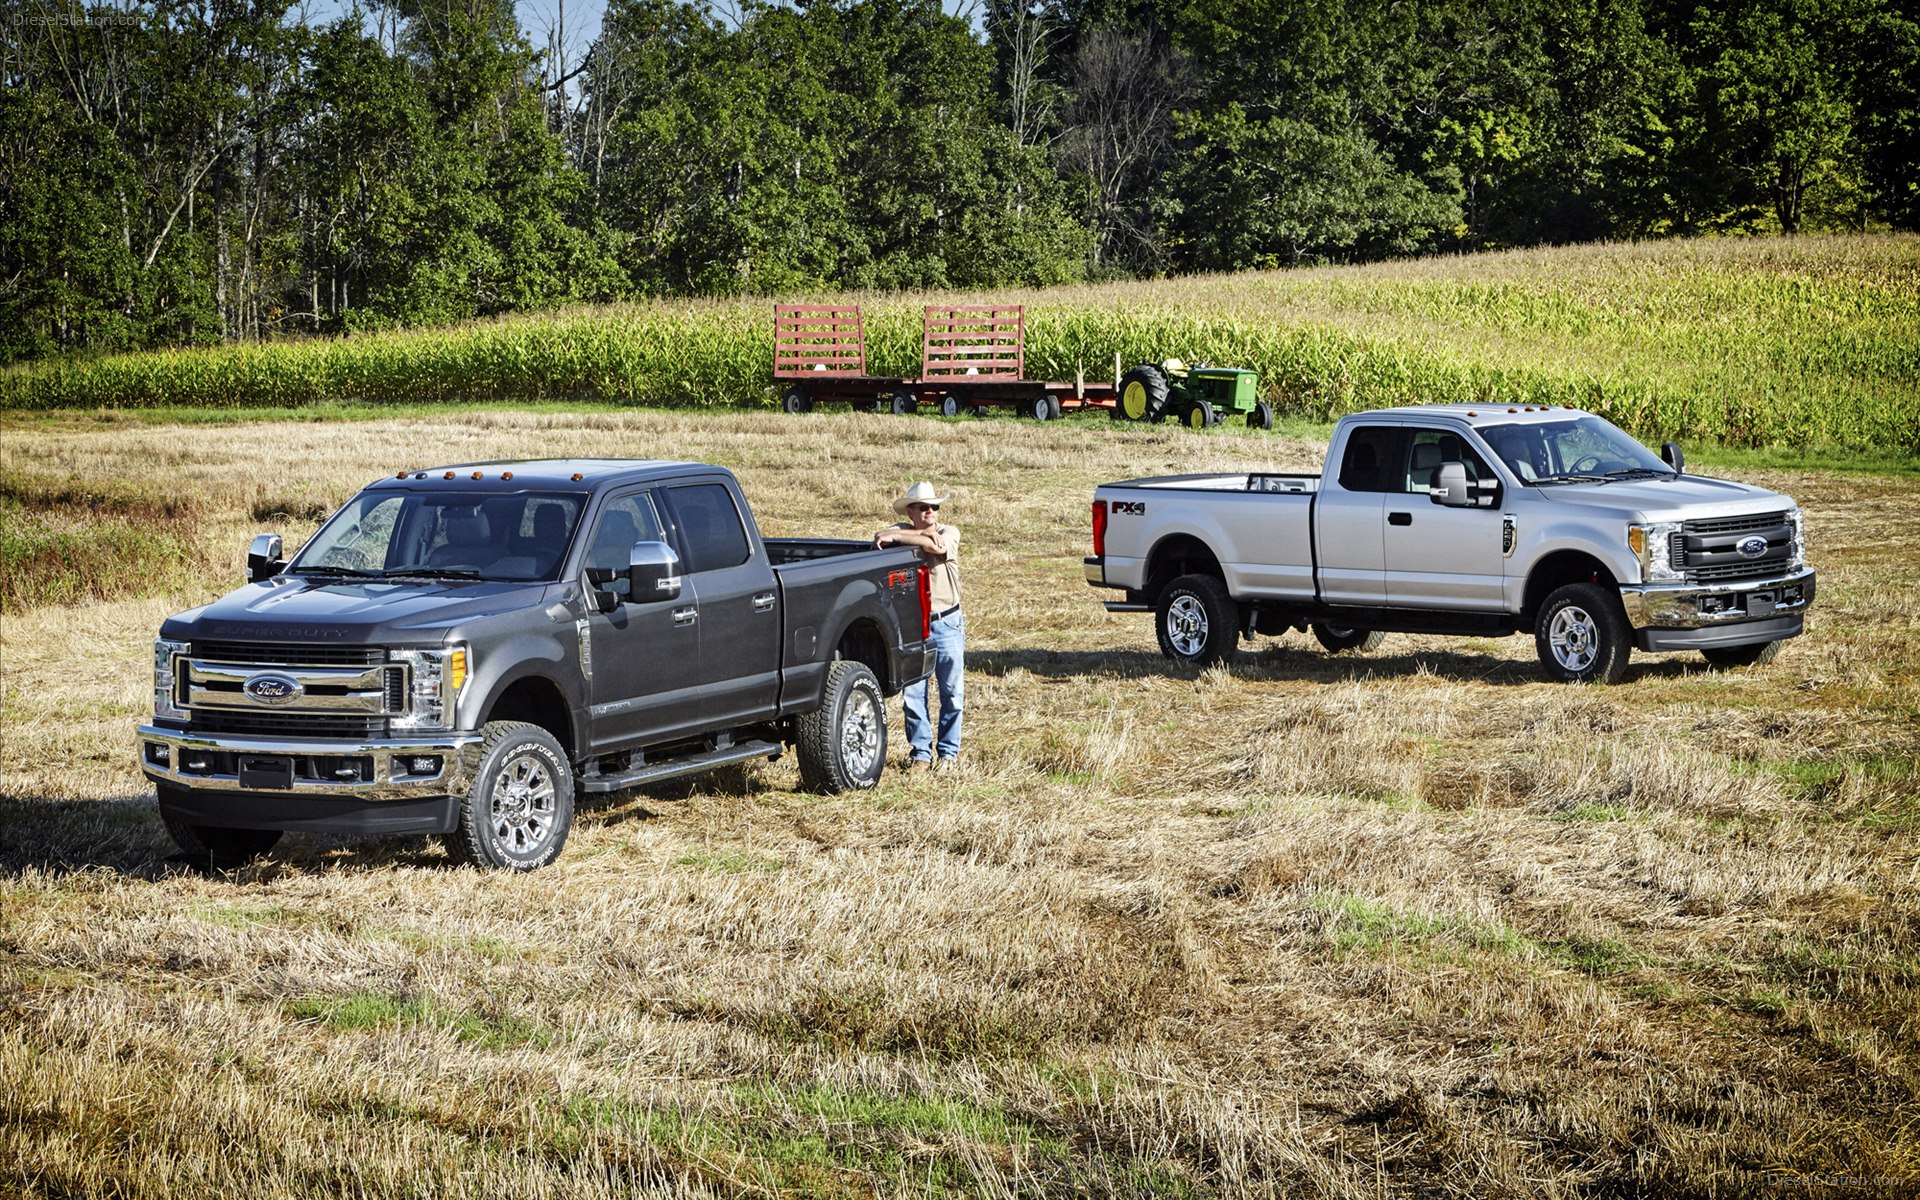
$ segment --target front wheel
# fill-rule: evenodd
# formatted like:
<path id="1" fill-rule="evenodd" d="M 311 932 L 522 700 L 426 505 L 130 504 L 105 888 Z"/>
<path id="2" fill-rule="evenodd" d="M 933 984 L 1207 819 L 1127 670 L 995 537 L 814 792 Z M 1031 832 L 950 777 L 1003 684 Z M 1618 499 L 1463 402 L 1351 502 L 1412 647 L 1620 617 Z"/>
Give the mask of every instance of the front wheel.
<path id="1" fill-rule="evenodd" d="M 1629 627 L 1617 596 L 1598 584 L 1585 582 L 1565 585 L 1549 594 L 1535 618 L 1536 651 L 1548 678 L 1563 682 L 1618 683 L 1624 676 L 1631 650 Z"/>
<path id="2" fill-rule="evenodd" d="M 1702 654 L 1706 661 L 1715 668 L 1727 668 L 1760 665 L 1773 661 L 1783 644 L 1779 639 L 1762 643 L 1731 647 L 1722 647 L 1703 649 Z"/>
<path id="3" fill-rule="evenodd" d="M 1156 631 L 1162 653 L 1179 663 L 1200 667 L 1231 660 L 1239 646 L 1239 609 L 1222 580 L 1213 576 L 1193 574 L 1176 578 L 1163 590 L 1156 607 Z"/>
<path id="4" fill-rule="evenodd" d="M 482 866 L 526 872 L 548 864 L 558 856 L 569 834 L 573 812 L 573 775 L 567 757 L 551 733 L 525 722 L 499 721 L 483 726 L 478 770 L 460 809 L 460 824 L 447 842 L 456 859 Z"/>
<path id="5" fill-rule="evenodd" d="M 829 669 L 822 706 L 799 717 L 796 747 L 802 782 L 810 790 L 829 794 L 873 788 L 883 771 L 886 745 L 886 722 L 882 689 L 870 668 L 856 660 L 839 659 Z"/>
<path id="6" fill-rule="evenodd" d="M 957 417 L 961 411 L 961 405 L 957 397 L 950 393 L 945 393 L 938 399 L 939 414 L 944 417 Z"/>
<path id="7" fill-rule="evenodd" d="M 1053 412 L 1049 396 L 1044 394 L 1021 401 L 1020 410 L 1022 414 L 1039 421 L 1046 421 L 1052 418 Z"/>
<path id="8" fill-rule="evenodd" d="M 795 414 L 810 412 L 813 407 L 812 397 L 804 387 L 795 386 L 787 389 L 782 398 L 782 407 L 785 412 Z"/>
<path id="9" fill-rule="evenodd" d="M 1369 652 L 1378 648 L 1384 640 L 1385 634 L 1379 631 L 1315 623 L 1310 627 L 1314 636 L 1327 651 L 1337 653 L 1353 650 Z"/>
<path id="10" fill-rule="evenodd" d="M 912 415 L 918 410 L 918 397 L 913 393 L 903 389 L 892 396 L 890 402 L 890 410 L 895 415 Z"/>
<path id="11" fill-rule="evenodd" d="M 1214 408 L 1210 402 L 1204 399 L 1197 399 L 1189 405 L 1184 415 L 1184 421 L 1187 426 L 1194 429 L 1202 429 L 1212 427 L 1219 422 Z"/>
<path id="12" fill-rule="evenodd" d="M 1247 415 L 1247 422 L 1250 427 L 1263 431 L 1271 431 L 1274 426 L 1274 416 L 1271 406 L 1264 401 L 1256 401 L 1253 408 Z"/>
<path id="13" fill-rule="evenodd" d="M 183 790 L 166 784 L 156 784 L 156 791 L 163 823 L 172 839 L 183 853 L 197 859 L 206 859 L 210 867 L 222 870 L 244 865 L 271 850 L 280 840 L 282 831 L 216 827 L 192 824 L 174 811 L 176 799 L 184 796 Z"/>

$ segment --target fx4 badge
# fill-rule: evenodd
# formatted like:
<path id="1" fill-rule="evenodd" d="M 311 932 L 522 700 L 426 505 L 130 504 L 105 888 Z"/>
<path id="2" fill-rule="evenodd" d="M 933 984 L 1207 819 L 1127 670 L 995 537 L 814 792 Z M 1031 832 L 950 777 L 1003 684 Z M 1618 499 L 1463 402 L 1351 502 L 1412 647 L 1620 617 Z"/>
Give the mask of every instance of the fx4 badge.
<path id="1" fill-rule="evenodd" d="M 1111 507 L 1112 513 L 1116 515 L 1125 515 L 1144 516 L 1147 511 L 1146 502 L 1126 501 L 1114 501 Z"/>

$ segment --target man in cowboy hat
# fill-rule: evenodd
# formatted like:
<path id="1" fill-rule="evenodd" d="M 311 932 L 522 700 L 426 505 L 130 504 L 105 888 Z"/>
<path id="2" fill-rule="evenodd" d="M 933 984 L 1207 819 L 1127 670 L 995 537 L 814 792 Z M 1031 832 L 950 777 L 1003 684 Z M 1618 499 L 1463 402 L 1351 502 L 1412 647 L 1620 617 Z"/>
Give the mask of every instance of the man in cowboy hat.
<path id="1" fill-rule="evenodd" d="M 916 482 L 893 503 L 894 510 L 908 520 L 881 530 L 874 538 L 874 547 L 909 546 L 916 549 L 929 570 L 932 639 L 935 651 L 934 681 L 938 684 L 940 707 L 937 743 L 928 717 L 928 681 L 924 679 L 906 689 L 903 695 L 904 720 L 913 769 L 933 766 L 937 749 L 939 766 L 950 766 L 960 750 L 964 693 L 964 626 L 957 561 L 960 531 L 938 520 L 944 500 L 929 481 Z"/>

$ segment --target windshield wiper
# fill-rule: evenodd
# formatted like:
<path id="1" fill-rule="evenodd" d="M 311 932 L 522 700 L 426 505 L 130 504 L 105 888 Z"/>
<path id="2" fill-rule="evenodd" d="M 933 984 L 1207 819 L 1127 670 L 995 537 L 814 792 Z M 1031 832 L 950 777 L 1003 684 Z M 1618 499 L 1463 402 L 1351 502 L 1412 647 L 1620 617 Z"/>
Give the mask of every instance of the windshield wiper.
<path id="1" fill-rule="evenodd" d="M 1560 473 L 1541 476 L 1531 481 L 1536 483 L 1605 482 L 1605 477 L 1591 474 Z"/>
<path id="2" fill-rule="evenodd" d="M 386 577 L 406 576 L 405 577 L 478 580 L 484 578 L 480 571 L 472 568 L 432 567 L 421 566 L 393 568 L 381 573 Z"/>
<path id="3" fill-rule="evenodd" d="M 326 564 L 303 566 L 290 570 L 289 574 L 322 575 L 330 575 L 361 578 L 379 578 L 384 576 L 385 572 L 380 571 Z"/>
<path id="4" fill-rule="evenodd" d="M 1621 469 L 1607 472 L 1606 479 L 1622 479 L 1656 477 L 1673 476 L 1679 474 L 1669 469 L 1656 469 L 1644 467 Z"/>

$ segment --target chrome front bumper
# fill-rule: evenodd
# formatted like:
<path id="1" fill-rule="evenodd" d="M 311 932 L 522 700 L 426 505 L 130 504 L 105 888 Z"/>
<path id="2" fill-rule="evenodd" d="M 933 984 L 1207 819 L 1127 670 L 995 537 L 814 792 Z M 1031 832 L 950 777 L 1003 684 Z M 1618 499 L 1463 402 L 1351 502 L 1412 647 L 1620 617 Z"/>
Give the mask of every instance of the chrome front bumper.
<path id="1" fill-rule="evenodd" d="M 200 734 L 145 724 L 138 729 L 140 764 L 147 778 L 189 789 L 220 792 L 259 792 L 378 801 L 400 801 L 465 794 L 477 769 L 482 738 L 478 732 L 459 732 L 412 738 L 352 740 L 276 738 Z M 434 759 L 433 770 L 416 770 L 415 759 Z"/>
<path id="2" fill-rule="evenodd" d="M 1743 580 L 1722 585 L 1683 584 L 1621 585 L 1620 593 L 1626 616 L 1634 629 L 1695 629 L 1731 625 L 1803 613 L 1813 602 L 1816 588 L 1816 571 L 1808 569 L 1788 577 L 1759 580 Z"/>

